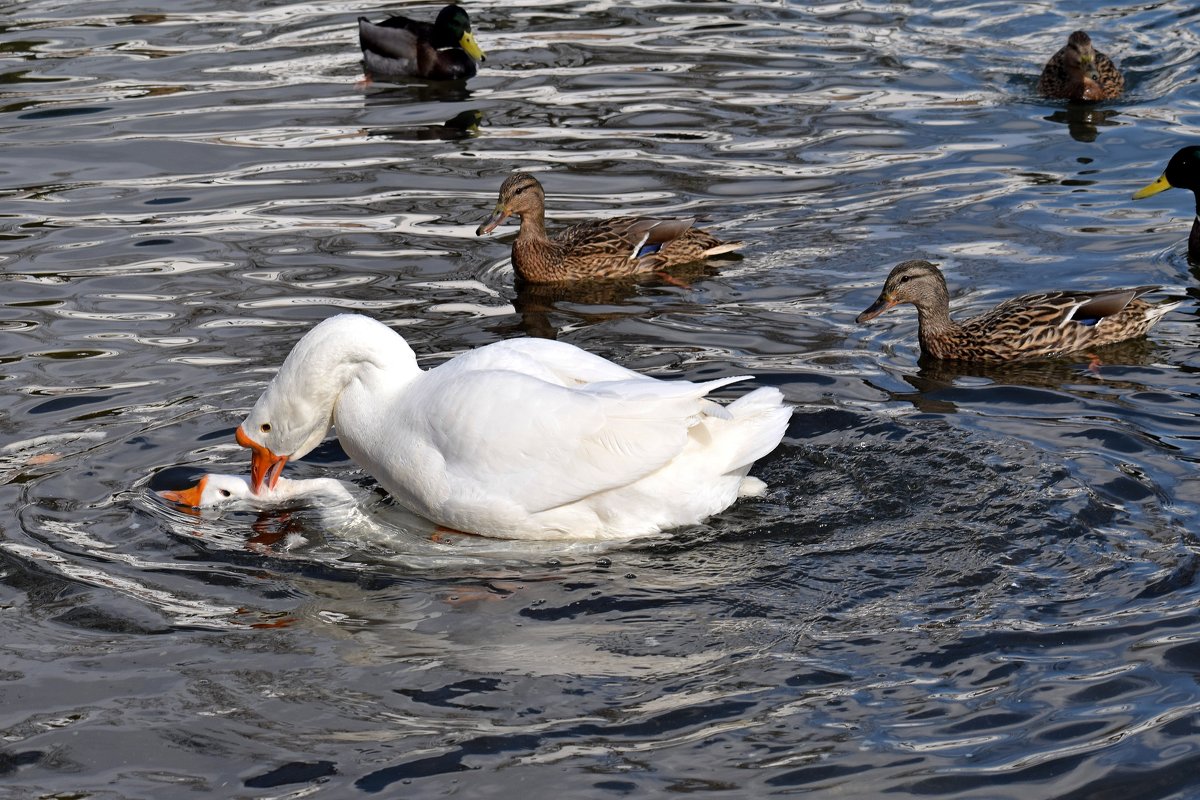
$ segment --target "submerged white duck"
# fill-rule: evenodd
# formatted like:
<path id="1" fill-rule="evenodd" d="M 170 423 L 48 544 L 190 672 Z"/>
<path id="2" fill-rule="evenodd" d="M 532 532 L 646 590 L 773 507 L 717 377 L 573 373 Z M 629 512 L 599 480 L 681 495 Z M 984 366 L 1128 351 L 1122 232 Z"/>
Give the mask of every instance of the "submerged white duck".
<path id="1" fill-rule="evenodd" d="M 250 477 L 211 473 L 202 476 L 196 485 L 184 490 L 165 490 L 157 493 L 165 500 L 198 509 L 214 509 L 236 506 L 258 509 L 293 505 L 301 503 L 310 504 L 345 503 L 353 500 L 353 496 L 342 483 L 334 479 L 324 478 L 297 480 L 281 478 L 269 487 L 264 487 L 258 494 L 252 490 Z"/>
<path id="2" fill-rule="evenodd" d="M 277 486 L 284 463 L 312 451 L 333 425 L 345 452 L 384 487 L 400 505 L 448 529 L 509 539 L 627 539 L 697 522 L 728 507 L 740 496 L 761 494 L 766 485 L 747 475 L 752 463 L 778 446 L 792 413 L 777 389 L 763 386 L 724 406 L 705 397 L 715 389 L 747 378 L 733 377 L 697 383 L 646 377 L 566 343 L 540 339 L 516 339 L 483 346 L 426 371 L 419 368 L 414 352 L 399 334 L 381 323 L 360 315 L 339 315 L 319 323 L 300 340 L 237 431 L 237 441 L 252 450 L 251 484 L 256 492 Z"/>

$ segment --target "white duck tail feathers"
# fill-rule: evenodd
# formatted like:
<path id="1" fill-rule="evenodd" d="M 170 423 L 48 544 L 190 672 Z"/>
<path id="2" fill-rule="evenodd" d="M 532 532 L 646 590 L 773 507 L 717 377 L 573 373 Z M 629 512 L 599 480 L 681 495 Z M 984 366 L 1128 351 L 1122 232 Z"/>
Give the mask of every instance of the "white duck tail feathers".
<path id="1" fill-rule="evenodd" d="M 719 403 L 705 397 L 701 410 L 705 415 L 724 420 L 731 420 L 733 417 L 727 405 Z M 703 387 L 705 396 L 709 393 L 724 386 L 753 378 L 753 376 L 733 376 L 700 383 L 696 385 Z"/>
<path id="2" fill-rule="evenodd" d="M 792 416 L 792 407 L 786 404 L 780 390 L 774 387 L 760 387 L 736 400 L 725 408 L 732 418 L 726 425 L 727 429 L 721 433 L 729 438 L 730 451 L 728 472 L 747 471 L 753 462 L 771 452 L 781 442 Z M 760 490 L 765 490 L 765 484 Z"/>
<path id="3" fill-rule="evenodd" d="M 761 497 L 766 494 L 768 487 L 764 481 L 752 476 L 747 476 L 742 478 L 738 491 L 738 498 L 757 497 Z"/>

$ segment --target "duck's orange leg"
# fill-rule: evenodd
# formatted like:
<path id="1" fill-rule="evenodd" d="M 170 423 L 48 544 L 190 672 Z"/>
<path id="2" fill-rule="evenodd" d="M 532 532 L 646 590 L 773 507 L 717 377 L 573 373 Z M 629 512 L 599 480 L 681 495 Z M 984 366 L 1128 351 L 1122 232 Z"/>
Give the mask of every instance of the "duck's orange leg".
<path id="1" fill-rule="evenodd" d="M 656 271 L 654 275 L 667 284 L 686 290 L 691 290 L 692 288 L 690 284 L 671 275 L 664 271 Z"/>

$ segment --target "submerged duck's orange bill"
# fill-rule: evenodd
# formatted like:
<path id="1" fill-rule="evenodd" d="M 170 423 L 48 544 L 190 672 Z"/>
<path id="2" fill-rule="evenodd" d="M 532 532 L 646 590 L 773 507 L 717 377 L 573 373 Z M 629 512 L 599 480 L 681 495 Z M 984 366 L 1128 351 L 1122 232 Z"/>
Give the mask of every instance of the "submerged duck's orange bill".
<path id="1" fill-rule="evenodd" d="M 207 476 L 203 476 L 200 480 L 194 487 L 178 491 L 168 490 L 158 492 L 159 496 L 167 501 L 195 508 L 201 507 L 201 500 Z"/>

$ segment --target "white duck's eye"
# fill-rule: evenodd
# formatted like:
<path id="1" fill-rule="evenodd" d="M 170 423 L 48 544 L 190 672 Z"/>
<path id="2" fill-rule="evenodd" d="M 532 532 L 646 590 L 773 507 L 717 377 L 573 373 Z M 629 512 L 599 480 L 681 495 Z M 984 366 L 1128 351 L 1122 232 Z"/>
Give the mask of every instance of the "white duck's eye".
<path id="1" fill-rule="evenodd" d="M 231 492 L 229 490 L 221 489 L 220 488 L 219 492 L 222 497 L 229 497 L 231 496 Z"/>
<path id="2" fill-rule="evenodd" d="M 269 433 L 271 430 L 271 425 L 268 421 L 260 425 L 260 431 L 263 433 Z"/>

